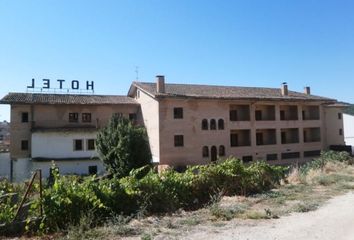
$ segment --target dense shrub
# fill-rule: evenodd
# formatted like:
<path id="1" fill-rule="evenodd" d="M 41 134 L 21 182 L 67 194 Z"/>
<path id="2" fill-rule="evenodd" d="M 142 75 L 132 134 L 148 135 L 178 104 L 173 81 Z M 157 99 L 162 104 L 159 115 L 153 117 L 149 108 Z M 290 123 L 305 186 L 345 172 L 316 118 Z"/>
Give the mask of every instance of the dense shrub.
<path id="1" fill-rule="evenodd" d="M 100 157 L 109 173 L 114 174 L 117 178 L 127 176 L 132 169 L 138 168 L 146 165 L 150 163 L 152 157 L 151 154 L 146 131 L 144 127 L 133 125 L 130 120 L 120 117 L 113 116 L 107 126 L 101 129 L 97 136 L 96 144 Z"/>
<path id="2" fill-rule="evenodd" d="M 170 169 L 158 174 L 152 169 L 145 167 L 131 171 L 129 176 L 119 179 L 115 178 L 97 181 L 92 177 L 82 179 L 70 177 L 59 177 L 56 173 L 53 186 L 44 191 L 44 203 L 45 218 L 43 223 L 47 230 L 64 229 L 69 225 L 78 223 L 82 215 L 89 211 L 94 215 L 96 220 L 122 213 L 129 214 L 135 214 L 142 209 L 148 213 L 169 212 L 180 208 L 189 209 L 197 208 L 208 202 L 213 195 L 220 192 L 227 195 L 256 193 L 272 188 L 284 177 L 285 169 L 281 167 L 271 166 L 263 162 L 245 165 L 239 160 L 232 158 L 219 163 L 202 166 L 189 167 L 183 174 Z"/>

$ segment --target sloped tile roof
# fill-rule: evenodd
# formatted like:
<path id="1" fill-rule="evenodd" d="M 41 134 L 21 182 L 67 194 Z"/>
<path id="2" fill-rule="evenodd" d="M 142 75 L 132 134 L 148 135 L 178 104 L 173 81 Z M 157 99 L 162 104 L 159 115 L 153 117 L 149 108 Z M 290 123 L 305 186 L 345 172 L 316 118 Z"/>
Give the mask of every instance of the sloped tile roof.
<path id="1" fill-rule="evenodd" d="M 3 97 L 0 101 L 0 103 L 5 104 L 76 104 L 80 105 L 83 104 L 90 105 L 99 105 L 122 104 L 139 104 L 132 98 L 127 96 L 109 95 L 85 95 L 63 94 L 54 94 L 32 93 L 10 93 Z"/>
<path id="2" fill-rule="evenodd" d="M 147 92 L 155 97 L 175 97 L 198 98 L 225 99 L 250 99 L 273 100 L 304 100 L 327 101 L 336 101 L 333 99 L 327 98 L 314 95 L 306 95 L 308 94 L 293 91 L 289 91 L 287 96 L 282 96 L 279 88 L 245 87 L 226 86 L 206 85 L 180 84 L 165 84 L 165 93 L 157 93 L 156 88 L 156 84 L 147 82 L 134 82 L 133 85 Z"/>

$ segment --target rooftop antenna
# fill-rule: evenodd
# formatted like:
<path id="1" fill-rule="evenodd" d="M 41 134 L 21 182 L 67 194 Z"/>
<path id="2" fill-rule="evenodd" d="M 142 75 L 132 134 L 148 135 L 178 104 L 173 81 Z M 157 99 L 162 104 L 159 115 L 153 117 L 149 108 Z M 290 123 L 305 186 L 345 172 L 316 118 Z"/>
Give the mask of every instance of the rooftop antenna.
<path id="1" fill-rule="evenodd" d="M 136 77 L 136 81 L 140 80 L 139 79 L 139 68 L 137 65 L 135 68 Z"/>

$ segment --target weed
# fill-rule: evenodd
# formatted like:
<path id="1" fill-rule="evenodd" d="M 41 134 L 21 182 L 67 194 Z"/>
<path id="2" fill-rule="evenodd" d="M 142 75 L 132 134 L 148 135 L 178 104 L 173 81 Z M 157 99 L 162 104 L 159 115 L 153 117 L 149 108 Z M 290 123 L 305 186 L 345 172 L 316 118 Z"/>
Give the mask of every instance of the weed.
<path id="1" fill-rule="evenodd" d="M 303 203 L 299 203 L 292 209 L 296 212 L 307 212 L 316 210 L 319 206 L 319 204 L 318 203 L 310 202 L 301 202 Z"/>

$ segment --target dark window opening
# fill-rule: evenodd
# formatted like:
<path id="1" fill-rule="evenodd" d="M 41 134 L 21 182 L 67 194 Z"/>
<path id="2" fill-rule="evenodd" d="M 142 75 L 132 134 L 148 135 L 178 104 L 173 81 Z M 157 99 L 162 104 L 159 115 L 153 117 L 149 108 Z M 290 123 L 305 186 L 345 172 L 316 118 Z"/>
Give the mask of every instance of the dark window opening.
<path id="1" fill-rule="evenodd" d="M 286 153 L 282 153 L 281 156 L 282 159 L 289 159 L 296 158 L 300 158 L 300 152 L 290 152 Z"/>
<path id="2" fill-rule="evenodd" d="M 21 120 L 23 123 L 27 123 L 29 120 L 29 116 L 28 112 L 22 112 L 21 116 Z"/>
<path id="3" fill-rule="evenodd" d="M 88 139 L 87 142 L 87 150 L 95 150 L 95 139 Z"/>
<path id="4" fill-rule="evenodd" d="M 225 156 L 225 147 L 222 145 L 220 145 L 219 148 L 219 156 Z"/>
<path id="5" fill-rule="evenodd" d="M 238 134 L 230 134 L 230 141 L 231 147 L 236 146 L 240 145 L 238 143 Z"/>
<path id="6" fill-rule="evenodd" d="M 256 144 L 259 145 L 263 145 L 264 144 L 263 139 L 263 133 L 256 133 Z"/>
<path id="7" fill-rule="evenodd" d="M 218 122 L 218 129 L 220 130 L 224 130 L 224 120 L 223 119 L 219 119 Z"/>
<path id="8" fill-rule="evenodd" d="M 343 135 L 343 129 L 339 129 L 339 135 Z"/>
<path id="9" fill-rule="evenodd" d="M 93 166 L 88 166 L 88 171 L 89 175 L 93 175 L 97 174 L 98 170 L 97 171 L 97 166 L 95 165 Z"/>
<path id="10" fill-rule="evenodd" d="M 204 146 L 202 149 L 202 156 L 205 157 L 209 157 L 209 150 L 208 146 Z"/>
<path id="11" fill-rule="evenodd" d="M 210 130 L 216 130 L 216 120 L 215 119 L 211 119 L 210 122 Z"/>
<path id="12" fill-rule="evenodd" d="M 312 151 L 304 151 L 304 157 L 315 157 L 320 156 L 321 152 L 321 150 L 314 150 Z"/>
<path id="13" fill-rule="evenodd" d="M 82 151 L 83 149 L 83 140 L 79 139 L 75 139 L 77 140 L 74 140 L 74 151 Z"/>
<path id="14" fill-rule="evenodd" d="M 238 114 L 237 110 L 230 110 L 229 115 L 230 113 L 230 121 L 237 121 L 238 119 Z"/>
<path id="15" fill-rule="evenodd" d="M 278 158 L 278 154 L 267 154 L 266 156 L 266 160 L 269 161 L 277 160 Z"/>
<path id="16" fill-rule="evenodd" d="M 242 159 L 243 162 L 249 162 L 253 161 L 253 156 L 251 155 L 247 156 L 243 156 Z"/>
<path id="17" fill-rule="evenodd" d="M 182 135 L 175 135 L 174 138 L 174 146 L 177 147 L 183 147 L 184 145 L 184 136 Z"/>
<path id="18" fill-rule="evenodd" d="M 280 112 L 280 120 L 285 120 L 285 112 L 286 111 L 282 110 Z"/>
<path id="19" fill-rule="evenodd" d="M 211 149 L 211 161 L 213 162 L 217 160 L 217 150 L 216 146 L 212 146 Z"/>
<path id="20" fill-rule="evenodd" d="M 137 121 L 137 114 L 135 113 L 130 113 L 129 116 L 129 120 L 134 123 Z"/>
<path id="21" fill-rule="evenodd" d="M 174 119 L 183 119 L 183 108 L 174 108 Z"/>
<path id="22" fill-rule="evenodd" d="M 207 119 L 203 119 L 202 122 L 202 130 L 208 130 L 208 120 Z"/>
<path id="23" fill-rule="evenodd" d="M 82 113 L 82 122 L 91 122 L 91 113 Z"/>
<path id="24" fill-rule="evenodd" d="M 338 113 L 338 119 L 342 119 L 342 113 Z"/>
<path id="25" fill-rule="evenodd" d="M 78 122 L 78 113 L 69 113 L 69 122 Z"/>
<path id="26" fill-rule="evenodd" d="M 28 150 L 29 147 L 28 140 L 22 140 L 21 143 L 21 150 Z"/>
<path id="27" fill-rule="evenodd" d="M 262 111 L 260 110 L 256 110 L 255 113 L 255 120 L 258 121 L 262 120 Z"/>

